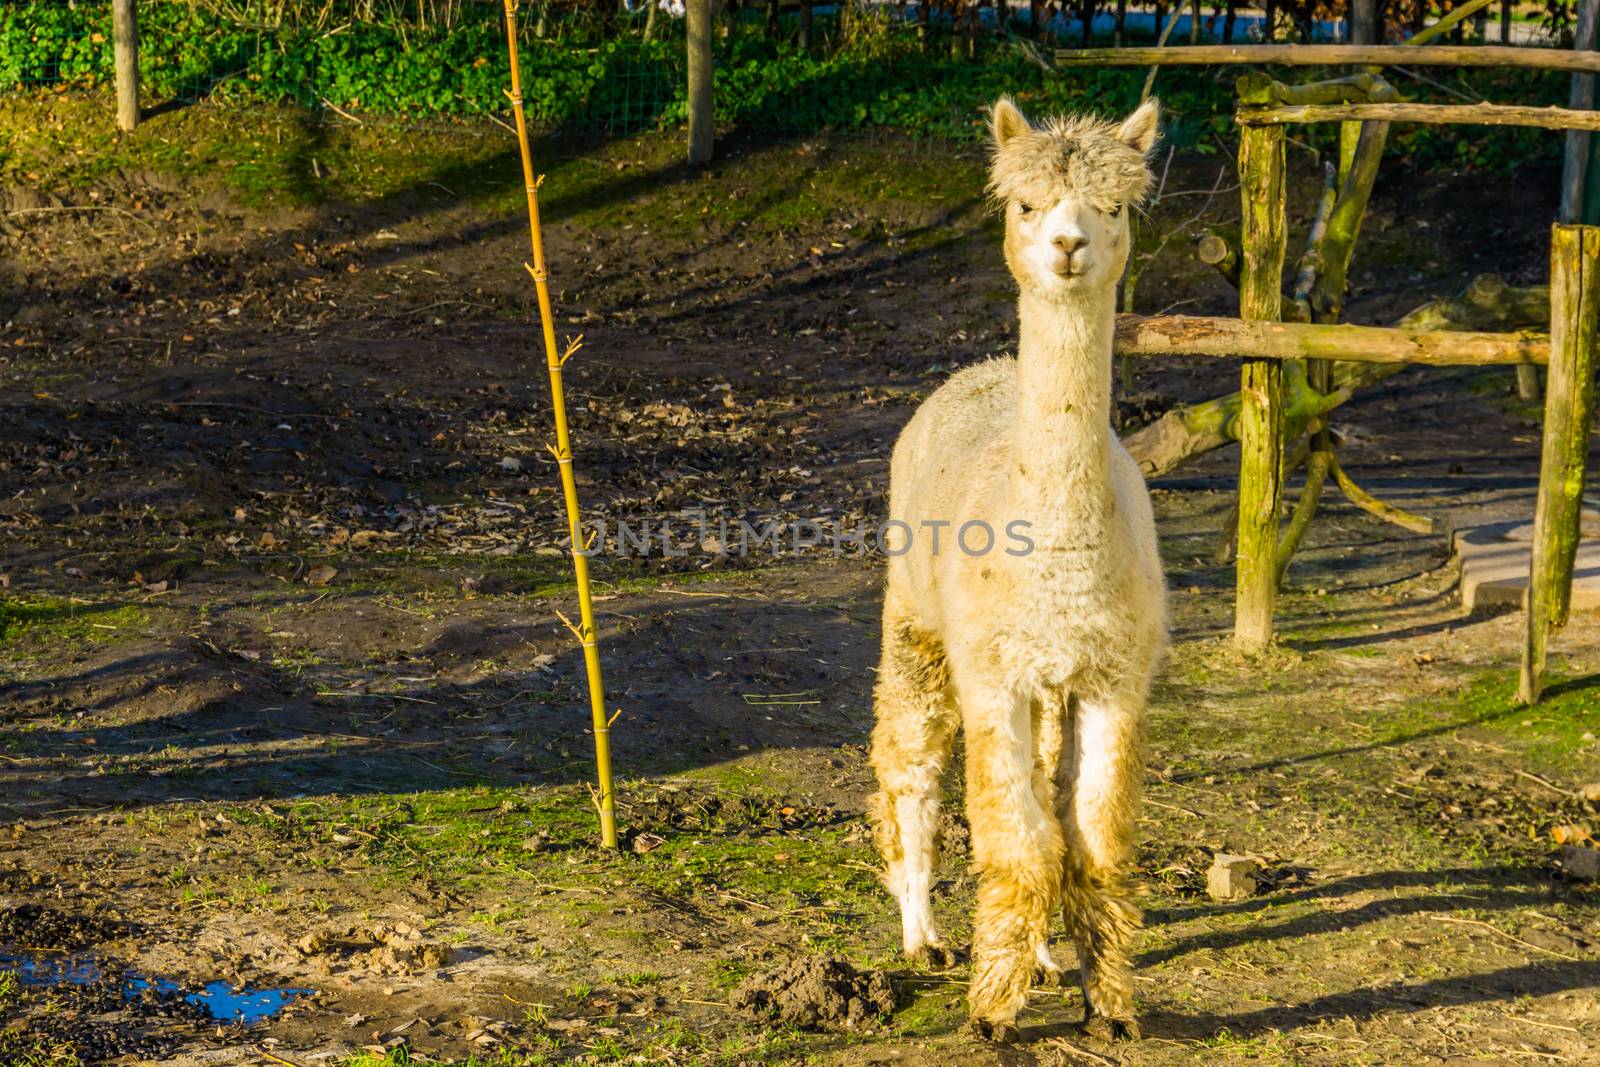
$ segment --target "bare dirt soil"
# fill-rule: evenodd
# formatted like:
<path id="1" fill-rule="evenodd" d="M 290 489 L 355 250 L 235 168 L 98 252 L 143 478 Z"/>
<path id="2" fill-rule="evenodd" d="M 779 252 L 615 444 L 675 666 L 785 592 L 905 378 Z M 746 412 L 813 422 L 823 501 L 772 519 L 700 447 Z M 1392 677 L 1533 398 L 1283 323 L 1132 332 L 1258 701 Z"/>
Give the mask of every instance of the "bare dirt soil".
<path id="1" fill-rule="evenodd" d="M 1286 584 L 1278 650 L 1248 659 L 1230 649 L 1232 569 L 1212 560 L 1232 492 L 1234 454 L 1208 456 L 1152 484 L 1172 593 L 1174 647 L 1151 708 L 1150 768 L 1137 871 L 1147 916 L 1137 951 L 1144 1041 L 1111 1047 L 1078 1034 L 1079 992 L 1035 991 L 1016 1047 L 978 1043 L 964 1030 L 964 973 L 907 966 L 863 818 L 881 563 L 869 555 L 794 545 L 793 525 L 851 529 L 881 519 L 889 445 L 916 403 L 958 366 L 1007 351 L 1015 318 L 976 159 L 847 140 L 730 145 L 708 170 L 683 169 L 669 138 L 540 145 L 559 332 L 584 339 L 567 373 L 583 502 L 592 519 L 653 531 L 649 550 L 609 543 L 594 561 L 625 838 L 619 853 L 596 848 L 583 664 L 557 614 L 575 612 L 549 437 L 548 383 L 531 320 L 520 182 L 509 140 L 496 133 L 312 126 L 294 115 L 174 111 L 115 143 L 88 139 L 98 104 L 55 96 L 0 107 L 0 571 L 13 606 L 0 649 L 0 1063 L 468 1063 L 1594 1063 L 1600 1056 L 1600 891 L 1559 868 L 1556 848 L 1600 826 L 1580 787 L 1600 779 L 1600 623 L 1580 616 L 1555 640 L 1551 698 L 1533 710 L 1513 705 L 1520 615 L 1462 617 L 1446 538 L 1388 527 L 1331 493 Z M 1516 403 L 1505 371 L 1410 372 L 1340 410 L 1345 467 L 1381 498 L 1446 519 L 1528 513 L 1537 471 L 1538 411 Z M 1542 280 L 1556 175 L 1535 167 L 1508 178 L 1409 174 L 1381 184 L 1353 281 L 1352 319 L 1380 322 L 1491 269 L 1520 284 Z M 1151 260 L 1138 281 L 1140 311 L 1230 312 L 1229 287 L 1190 257 L 1187 231 L 1237 217 L 1231 171 L 1216 155 L 1174 159 L 1163 196 L 1140 225 Z M 1137 364 L 1118 408 L 1126 426 L 1235 387 L 1231 364 Z M 935 908 L 956 941 L 967 936 L 973 890 L 954 770 Z M 1210 901 L 1204 872 L 1217 851 L 1253 857 L 1260 885 L 1247 900 Z M 214 1017 L 206 991 L 287 991 L 252 1023 Z M 738 551 L 738 522 L 788 524 L 776 542 Z M 1306 156 L 1292 213 L 1302 229 L 1317 183 Z"/>

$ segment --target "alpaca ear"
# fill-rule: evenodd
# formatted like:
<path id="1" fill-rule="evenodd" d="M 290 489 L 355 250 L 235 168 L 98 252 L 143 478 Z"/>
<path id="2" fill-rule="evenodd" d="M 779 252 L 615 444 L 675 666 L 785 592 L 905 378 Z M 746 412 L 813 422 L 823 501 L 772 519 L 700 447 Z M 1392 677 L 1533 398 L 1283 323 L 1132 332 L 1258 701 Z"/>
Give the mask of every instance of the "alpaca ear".
<path id="1" fill-rule="evenodd" d="M 1159 101 L 1153 98 L 1146 101 L 1122 122 L 1117 131 L 1116 137 L 1124 143 L 1136 149 L 1143 154 L 1148 154 L 1155 143 L 1159 134 Z"/>
<path id="2" fill-rule="evenodd" d="M 992 115 L 991 128 L 997 147 L 1002 147 L 1013 138 L 1029 132 L 1031 128 L 1027 119 L 1009 97 L 1002 97 L 995 104 Z"/>

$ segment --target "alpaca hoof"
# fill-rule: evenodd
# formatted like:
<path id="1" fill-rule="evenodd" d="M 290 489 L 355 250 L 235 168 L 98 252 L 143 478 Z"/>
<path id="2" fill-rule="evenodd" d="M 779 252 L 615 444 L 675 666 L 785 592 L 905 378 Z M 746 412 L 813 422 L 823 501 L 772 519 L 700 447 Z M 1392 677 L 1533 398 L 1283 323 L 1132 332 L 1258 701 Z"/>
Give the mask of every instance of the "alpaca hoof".
<path id="1" fill-rule="evenodd" d="M 1095 1015 L 1086 1020 L 1082 1028 L 1086 1035 L 1106 1043 L 1116 1043 L 1140 1040 L 1141 1034 L 1137 1021 L 1132 1018 L 1111 1018 Z"/>
<path id="2" fill-rule="evenodd" d="M 909 959 L 914 963 L 925 968 L 935 970 L 947 970 L 958 966 L 959 959 L 956 951 L 941 943 L 925 944 L 909 954 Z"/>
<path id="3" fill-rule="evenodd" d="M 1008 1045 L 1016 1043 L 1019 1035 L 1016 1025 L 1012 1021 L 996 1022 L 980 1018 L 973 1018 L 970 1022 L 970 1028 L 975 1035 L 981 1039 L 995 1043 Z"/>

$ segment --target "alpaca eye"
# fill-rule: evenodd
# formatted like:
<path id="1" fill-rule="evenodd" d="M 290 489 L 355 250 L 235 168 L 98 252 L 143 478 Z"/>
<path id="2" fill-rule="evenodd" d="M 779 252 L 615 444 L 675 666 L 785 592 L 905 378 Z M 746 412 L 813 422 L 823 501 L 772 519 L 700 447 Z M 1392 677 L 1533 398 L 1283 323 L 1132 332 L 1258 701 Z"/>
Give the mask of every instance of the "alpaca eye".
<path id="1" fill-rule="evenodd" d="M 1123 204 L 1117 204 L 1108 211 L 1109 217 L 1114 219 L 1120 217 L 1123 209 Z"/>
<path id="2" fill-rule="evenodd" d="M 1033 210 L 1032 206 L 1026 203 L 1018 202 L 1018 213 L 1021 215 L 1029 215 Z"/>

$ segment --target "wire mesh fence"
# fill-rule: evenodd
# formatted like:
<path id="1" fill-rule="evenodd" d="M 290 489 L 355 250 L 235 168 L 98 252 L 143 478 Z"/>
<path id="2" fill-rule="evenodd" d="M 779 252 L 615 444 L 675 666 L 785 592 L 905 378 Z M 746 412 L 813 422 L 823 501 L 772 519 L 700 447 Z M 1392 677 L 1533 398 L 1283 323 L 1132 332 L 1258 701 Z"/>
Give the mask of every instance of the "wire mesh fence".
<path id="1" fill-rule="evenodd" d="M 1005 92 L 1044 109 L 1124 109 L 1136 100 L 1144 73 L 1125 69 L 1055 73 L 1042 69 L 1031 42 L 1076 43 L 1085 14 L 1092 20 L 1108 4 L 934 0 L 926 5 L 902 2 L 776 7 L 729 1 L 717 23 L 715 94 L 718 123 L 749 135 L 791 140 L 824 131 L 896 139 L 935 151 L 956 151 L 982 142 L 984 104 Z M 414 123 L 484 121 L 503 112 L 506 79 L 501 0 L 144 0 L 139 4 L 141 77 L 148 104 L 199 102 L 278 104 L 359 114 L 367 121 Z M 623 135 L 678 126 L 686 117 L 686 66 L 682 21 L 648 0 L 629 9 L 605 0 L 536 0 L 522 5 L 525 97 L 530 120 L 545 130 L 582 134 Z M 0 91 L 96 90 L 111 85 L 114 67 L 110 6 L 102 0 L 23 0 L 0 7 Z M 1192 143 L 1203 141 L 1229 95 L 1217 72 L 1163 72 L 1163 93 L 1194 91 L 1207 105 L 1183 110 L 1170 136 Z M 1137 14 L 1162 12 L 1138 7 L 1108 30 L 1131 43 L 1140 35 Z M 1388 0 L 1391 21 L 1410 20 L 1423 0 Z M 1211 2 L 1212 32 L 1237 5 Z M 1300 16 L 1294 2 L 1282 0 L 1288 32 Z M 1337 17 L 1340 4 L 1317 0 L 1312 12 Z"/>

